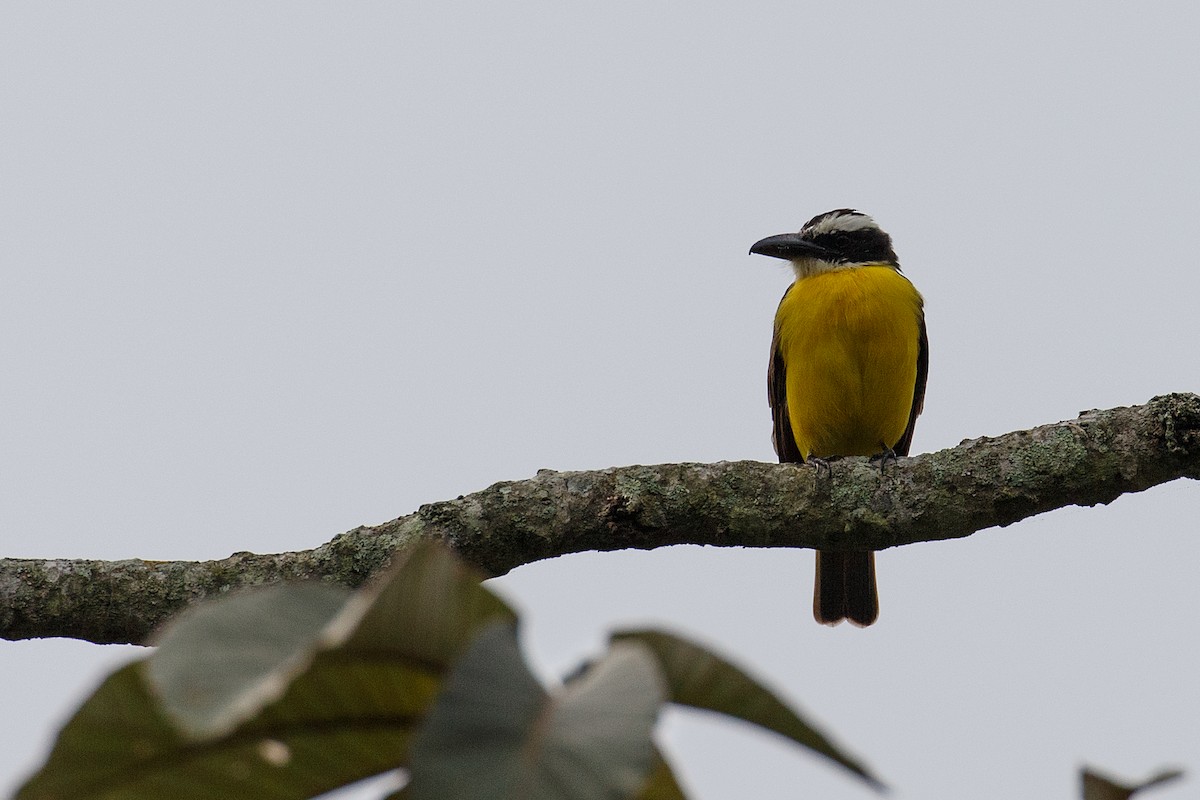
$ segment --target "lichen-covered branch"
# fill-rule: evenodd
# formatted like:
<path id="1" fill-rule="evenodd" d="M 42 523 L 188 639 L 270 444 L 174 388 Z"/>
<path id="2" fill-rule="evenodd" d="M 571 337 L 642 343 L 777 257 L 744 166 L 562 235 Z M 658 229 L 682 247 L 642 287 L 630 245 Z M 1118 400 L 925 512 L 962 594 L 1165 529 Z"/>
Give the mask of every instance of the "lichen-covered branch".
<path id="1" fill-rule="evenodd" d="M 996 437 L 968 440 L 954 448 L 883 464 L 856 457 L 832 461 L 828 466 L 730 462 L 617 467 L 591 472 L 541 471 L 532 479 L 499 483 L 463 498 L 424 505 L 416 513 L 380 525 L 354 529 L 313 550 L 269 555 L 239 553 L 219 561 L 189 562 L 0 559 L 0 638 L 63 636 L 103 643 L 144 641 L 155 626 L 190 600 L 240 587 L 296 578 L 318 578 L 355 586 L 384 564 L 396 548 L 421 537 L 438 537 L 494 575 L 522 564 L 571 552 L 657 547 L 685 543 L 727 546 L 874 549 L 960 537 L 1068 505 L 1095 505 L 1181 477 L 1200 479 L 1200 396 L 1176 394 L 1155 398 L 1143 406 L 1084 412 L 1077 419 Z"/>

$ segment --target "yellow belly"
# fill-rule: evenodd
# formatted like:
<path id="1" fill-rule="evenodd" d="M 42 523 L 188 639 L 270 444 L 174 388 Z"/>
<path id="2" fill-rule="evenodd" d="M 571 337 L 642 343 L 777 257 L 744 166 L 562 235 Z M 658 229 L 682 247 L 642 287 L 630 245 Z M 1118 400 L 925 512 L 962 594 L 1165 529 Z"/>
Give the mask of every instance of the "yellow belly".
<path id="1" fill-rule="evenodd" d="M 791 427 L 800 452 L 805 456 L 874 455 L 894 446 L 905 432 L 912 406 L 917 368 L 922 298 L 908 280 L 889 266 L 870 266 L 838 269 L 798 278 L 781 303 L 776 316 L 779 344 L 785 364 L 787 398 Z"/>

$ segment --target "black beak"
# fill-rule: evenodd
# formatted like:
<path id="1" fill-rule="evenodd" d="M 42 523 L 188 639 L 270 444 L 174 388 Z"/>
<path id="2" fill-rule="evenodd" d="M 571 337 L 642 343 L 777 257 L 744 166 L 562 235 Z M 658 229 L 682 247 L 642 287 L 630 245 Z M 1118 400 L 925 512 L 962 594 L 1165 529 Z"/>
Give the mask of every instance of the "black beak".
<path id="1" fill-rule="evenodd" d="M 833 252 L 810 241 L 801 237 L 800 233 L 789 233 L 767 237 L 755 243 L 750 249 L 749 254 L 759 254 L 783 259 L 814 258 L 830 261 L 837 261 L 837 256 Z"/>

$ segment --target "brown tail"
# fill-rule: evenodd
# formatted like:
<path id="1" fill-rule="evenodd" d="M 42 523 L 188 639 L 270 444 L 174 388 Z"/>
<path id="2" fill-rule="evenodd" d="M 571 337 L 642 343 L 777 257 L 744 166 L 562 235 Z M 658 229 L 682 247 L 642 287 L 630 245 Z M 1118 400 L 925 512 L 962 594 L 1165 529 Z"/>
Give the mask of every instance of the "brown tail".
<path id="1" fill-rule="evenodd" d="M 822 624 L 835 625 L 846 619 L 856 626 L 867 627 L 876 621 L 879 612 L 873 552 L 847 552 L 817 551 L 816 556 L 816 575 L 814 595 L 814 618 Z"/>

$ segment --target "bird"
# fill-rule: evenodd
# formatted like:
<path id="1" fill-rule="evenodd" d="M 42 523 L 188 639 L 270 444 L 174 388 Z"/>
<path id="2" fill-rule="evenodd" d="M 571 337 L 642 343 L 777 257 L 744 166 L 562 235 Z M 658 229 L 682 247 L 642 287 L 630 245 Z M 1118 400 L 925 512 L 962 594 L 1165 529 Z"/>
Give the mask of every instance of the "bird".
<path id="1" fill-rule="evenodd" d="M 909 454 L 916 420 L 922 411 L 928 374 L 928 341 L 922 296 L 902 272 L 890 237 L 868 214 L 843 207 L 814 216 L 797 232 L 770 236 L 755 243 L 749 252 L 790 261 L 796 277 L 781 299 L 775 315 L 767 380 L 773 423 L 772 443 L 781 463 L 797 463 L 841 456 L 882 456 L 885 461 Z M 817 550 L 813 611 L 816 621 L 831 626 L 846 620 L 861 628 L 875 623 L 879 612 L 874 551 Z"/>

